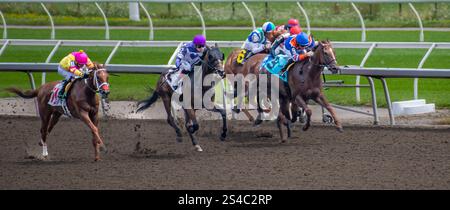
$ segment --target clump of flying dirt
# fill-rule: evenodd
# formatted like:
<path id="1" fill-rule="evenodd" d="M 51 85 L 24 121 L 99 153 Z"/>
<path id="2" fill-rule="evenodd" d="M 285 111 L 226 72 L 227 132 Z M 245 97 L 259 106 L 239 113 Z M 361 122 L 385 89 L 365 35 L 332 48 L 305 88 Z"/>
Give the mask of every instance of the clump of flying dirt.
<path id="1" fill-rule="evenodd" d="M 157 150 L 154 150 L 150 148 L 144 148 L 141 146 L 141 142 L 139 140 L 136 144 L 135 148 L 133 152 L 133 156 L 142 156 L 155 155 L 157 152 Z"/>

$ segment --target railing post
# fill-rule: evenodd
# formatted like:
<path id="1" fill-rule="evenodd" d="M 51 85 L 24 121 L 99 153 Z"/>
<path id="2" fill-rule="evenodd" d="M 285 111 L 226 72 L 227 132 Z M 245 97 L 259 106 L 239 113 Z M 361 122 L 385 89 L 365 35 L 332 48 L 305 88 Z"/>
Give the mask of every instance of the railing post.
<path id="1" fill-rule="evenodd" d="M 359 10 L 353 2 L 351 2 L 351 4 L 353 8 L 357 13 L 361 23 L 361 32 L 362 34 L 361 41 L 364 42 L 366 41 L 366 30 L 364 21 L 362 16 Z"/>
<path id="2" fill-rule="evenodd" d="M 27 71 L 27 75 L 28 75 L 32 90 L 35 90 L 36 88 L 36 87 L 33 74 L 32 73 L 32 72 Z M 39 116 L 40 116 L 39 111 L 37 100 L 37 98 L 34 98 L 35 107 L 36 111 L 36 115 Z"/>
<path id="3" fill-rule="evenodd" d="M 105 24 L 105 39 L 108 40 L 110 39 L 109 32 L 109 27 L 108 23 L 107 18 L 104 12 L 100 6 L 96 1 L 95 4 L 99 10 L 103 17 Z"/>
<path id="4" fill-rule="evenodd" d="M 386 78 L 380 77 L 382 78 L 378 78 L 381 80 L 383 87 L 385 96 L 388 109 L 389 116 L 390 120 L 390 125 L 395 125 L 395 119 L 393 115 L 392 108 L 391 100 L 390 97 L 388 88 L 387 83 L 385 79 Z"/>
<path id="5" fill-rule="evenodd" d="M 149 40 L 154 40 L 154 32 L 152 20 L 150 15 L 147 10 L 141 2 L 139 2 L 140 7 L 144 10 L 144 12 L 146 15 L 149 21 L 149 30 L 150 28 L 149 36 Z"/>
<path id="6" fill-rule="evenodd" d="M 436 47 L 436 43 L 433 43 L 428 50 L 422 59 L 418 66 L 419 71 L 422 68 L 425 62 L 431 53 L 434 48 Z M 418 98 L 418 78 L 414 78 L 414 99 L 417 100 Z"/>
<path id="7" fill-rule="evenodd" d="M 206 38 L 206 28 L 204 20 L 201 12 L 200 11 L 192 1 L 191 4 L 193 6 L 197 13 L 200 17 L 203 31 L 203 34 Z"/>
<path id="8" fill-rule="evenodd" d="M 308 36 L 311 32 L 310 31 L 310 23 L 309 18 L 306 12 L 299 2 L 297 2 L 297 4 L 300 9 L 302 13 L 305 17 L 307 26 L 307 30 Z"/>
<path id="9" fill-rule="evenodd" d="M 254 18 L 254 17 L 251 11 L 248 7 L 245 2 L 241 2 L 249 14 L 250 16 L 251 17 L 253 30 L 257 29 L 256 28 L 256 24 Z"/>
<path id="10" fill-rule="evenodd" d="M 374 120 L 374 125 L 378 125 L 379 124 L 379 120 L 377 106 L 376 93 L 374 83 L 372 77 L 368 76 L 367 77 L 368 81 L 370 86 L 372 98 L 372 104 Z"/>
<path id="11" fill-rule="evenodd" d="M 42 7 L 47 14 L 50 20 L 51 28 L 51 38 L 52 40 L 55 39 L 55 28 L 54 24 L 53 19 L 50 13 L 46 7 L 43 3 L 40 3 Z"/>
<path id="12" fill-rule="evenodd" d="M 375 43 L 373 43 L 370 48 L 369 48 L 362 61 L 360 64 L 361 69 L 364 66 L 369 57 L 372 53 L 374 48 L 375 48 L 377 44 Z M 356 101 L 359 103 L 361 101 L 360 96 L 360 88 L 358 87 L 356 87 Z M 357 75 L 356 78 L 356 84 L 357 86 L 360 85 L 360 75 Z"/>
<path id="13" fill-rule="evenodd" d="M 3 14 L 0 10 L 0 17 L 2 18 L 3 26 L 3 39 L 7 39 L 7 25 Z"/>
<path id="14" fill-rule="evenodd" d="M 45 62 L 46 63 L 50 63 L 51 59 L 56 52 L 57 50 L 60 46 L 62 42 L 63 41 L 59 40 L 50 53 Z M 42 85 L 45 84 L 46 80 L 46 72 L 43 72 L 42 75 L 41 83 Z"/>
<path id="15" fill-rule="evenodd" d="M 122 41 L 118 41 L 117 43 L 110 54 L 105 62 L 105 65 L 109 64 L 111 60 L 122 43 Z"/>
<path id="16" fill-rule="evenodd" d="M 424 30 L 421 18 L 419 14 L 412 4 L 413 3 L 408 3 L 408 4 L 416 16 L 417 17 L 420 29 L 420 38 L 419 36 L 420 42 L 422 42 L 424 41 Z"/>
<path id="17" fill-rule="evenodd" d="M 10 43 L 10 40 L 6 40 L 0 50 L 0 57 L 2 55 L 6 48 Z"/>

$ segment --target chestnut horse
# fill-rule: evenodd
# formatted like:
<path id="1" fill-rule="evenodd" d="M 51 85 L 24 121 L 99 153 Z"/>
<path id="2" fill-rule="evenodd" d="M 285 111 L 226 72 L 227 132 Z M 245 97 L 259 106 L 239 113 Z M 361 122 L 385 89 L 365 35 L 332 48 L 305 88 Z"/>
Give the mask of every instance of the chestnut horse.
<path id="1" fill-rule="evenodd" d="M 332 116 L 336 125 L 336 127 L 341 133 L 343 130 L 342 125 L 335 112 L 334 108 L 329 103 L 323 93 L 323 82 L 321 77 L 324 67 L 327 67 L 333 73 L 337 73 L 339 70 L 336 59 L 335 54 L 330 41 L 326 40 L 327 41 L 320 41 L 318 45 L 313 49 L 314 55 L 308 60 L 294 63 L 289 70 L 288 75 L 288 86 L 284 85 L 280 82 L 280 114 L 278 120 L 278 126 L 283 143 L 286 139 L 281 126 L 283 124 L 287 127 L 288 133 L 288 138 L 290 135 L 290 130 L 289 125 L 290 121 L 289 104 L 291 103 L 296 106 L 301 107 L 306 113 L 307 117 L 306 124 L 302 127 L 305 132 L 310 126 L 312 111 L 308 108 L 307 103 L 311 99 L 328 110 Z"/>
<path id="2" fill-rule="evenodd" d="M 245 77 L 248 74 L 255 74 L 255 76 L 258 76 L 260 67 L 263 60 L 267 55 L 267 50 L 248 58 L 244 64 L 237 64 L 237 57 L 242 49 L 238 48 L 232 51 L 228 57 L 225 63 L 224 68 L 226 74 L 232 74 L 234 75 L 241 74 Z M 281 31 L 275 31 L 275 30 L 270 33 L 267 39 L 272 44 L 276 38 L 283 33 L 286 32 L 285 30 Z M 242 111 L 244 112 L 249 120 L 252 121 L 254 120 L 253 116 L 249 113 L 247 109 L 244 108 Z M 245 83 L 245 92 L 247 96 L 249 83 Z M 234 109 L 235 112 L 239 112 L 238 109 Z"/>
<path id="3" fill-rule="evenodd" d="M 92 141 L 95 151 L 95 161 L 100 160 L 100 149 L 107 151 L 103 141 L 100 136 L 99 132 L 98 123 L 99 98 L 96 93 L 98 92 L 102 97 L 104 109 L 107 109 L 107 99 L 109 92 L 108 73 L 104 65 L 100 64 L 94 63 L 94 69 L 86 72 L 89 76 L 83 79 L 76 79 L 73 83 L 68 93 L 66 101 L 68 110 L 70 111 L 71 116 L 79 119 L 85 123 L 91 130 L 93 137 Z M 60 116 L 65 113 L 61 107 L 51 106 L 48 103 L 52 95 L 52 91 L 59 81 L 53 81 L 45 84 L 35 90 L 29 90 L 25 91 L 15 88 L 8 88 L 7 91 L 14 93 L 23 98 L 29 99 L 37 97 L 38 106 L 38 110 L 41 120 L 41 127 L 40 131 L 41 135 L 41 140 L 38 145 L 42 146 L 42 154 L 45 159 L 48 155 L 46 138 L 60 118 Z"/>

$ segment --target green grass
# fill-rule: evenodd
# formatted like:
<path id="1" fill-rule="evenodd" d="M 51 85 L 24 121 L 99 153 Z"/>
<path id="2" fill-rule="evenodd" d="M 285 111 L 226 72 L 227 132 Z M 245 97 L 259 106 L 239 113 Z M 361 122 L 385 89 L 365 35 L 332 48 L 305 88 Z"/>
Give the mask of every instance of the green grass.
<path id="1" fill-rule="evenodd" d="M 140 100 L 148 96 L 148 89 L 155 86 L 158 75 L 150 75 L 142 74 L 138 75 L 120 74 L 120 77 L 110 76 L 111 100 Z M 365 65 L 369 67 L 405 67 L 416 68 L 427 49 L 412 50 L 408 49 L 376 49 Z M 174 48 L 140 48 L 120 47 L 111 63 L 122 64 L 165 64 L 173 52 Z M 445 90 L 450 90 L 450 81 L 438 79 L 419 79 L 419 96 L 440 107 L 450 107 L 450 93 Z M 0 58 L 0 62 L 44 62 L 53 47 L 19 46 L 9 46 Z M 113 47 L 95 47 L 82 46 L 78 47 L 61 47 L 50 62 L 57 62 L 68 53 L 83 48 L 95 61 L 104 62 Z M 389 31 L 385 32 L 369 31 L 367 35 L 368 41 L 418 41 L 418 32 L 400 31 Z M 388 84 L 393 101 L 412 99 L 413 95 L 413 84 L 412 79 L 388 79 Z M 325 91 L 331 102 L 340 104 L 355 105 L 355 88 L 332 88 Z M 100 30 L 88 29 L 90 30 L 57 30 L 57 39 L 103 39 L 104 31 Z M 336 49 L 339 65 L 359 65 L 367 49 Z M 443 68 L 450 69 L 450 50 L 434 50 L 423 68 Z M 1 73 L 0 78 L 0 89 L 11 86 L 16 86 L 22 88 L 29 88 L 28 80 L 25 73 Z M 207 30 L 208 39 L 215 40 L 244 40 L 249 31 L 245 30 Z M 195 34 L 201 30 L 183 30 L 175 33 L 171 30 L 157 30 L 155 34 L 155 40 L 189 40 Z M 329 38 L 334 41 L 359 41 L 361 32 L 326 32 L 318 31 L 314 33 L 317 39 Z M 148 30 L 111 30 L 111 39 L 124 40 L 144 40 L 148 38 Z M 9 38 L 33 38 L 48 39 L 51 30 L 40 30 L 10 29 Z M 426 41 L 445 42 L 450 42 L 450 34 L 446 32 L 425 32 Z M 329 76 L 328 80 L 341 79 L 347 84 L 355 84 L 355 76 Z M 376 82 L 378 104 L 382 106 L 386 105 L 380 82 Z M 368 88 L 362 88 L 361 92 L 362 104 L 370 104 L 370 93 Z M 47 73 L 47 81 L 62 79 L 55 73 Z M 0 97 L 9 97 L 13 95 L 0 90 Z M 35 80 L 40 84 L 42 74 L 35 74 Z M 224 47 L 223 51 L 227 55 L 232 49 Z M 361 78 L 361 84 L 367 84 L 366 78 Z"/>
<path id="2" fill-rule="evenodd" d="M 367 27 L 418 27 L 416 17 L 407 4 L 401 4 L 402 8 L 400 13 L 399 4 L 391 3 L 374 4 L 361 3 L 357 4 L 364 18 Z M 302 3 L 309 16 L 312 27 L 359 27 L 360 25 L 357 15 L 349 3 Z M 103 20 L 94 3 L 45 3 L 53 17 L 56 25 L 104 25 Z M 155 26 L 202 26 L 197 13 L 189 3 L 171 3 L 170 10 L 167 3 L 143 3 L 149 11 Z M 234 11 L 231 3 L 210 3 L 196 4 L 202 11 L 207 26 L 251 26 L 251 21 L 246 10 L 241 3 L 236 2 Z M 260 25 L 265 21 L 270 20 L 277 24 L 282 24 L 292 17 L 299 18 L 301 25 L 305 25 L 305 19 L 295 3 L 276 2 L 278 3 L 269 2 L 266 12 L 265 3 L 246 3 L 254 15 L 256 23 Z M 6 22 L 10 24 L 25 25 L 49 25 L 49 19 L 39 4 L 35 3 L 0 3 L 0 10 L 5 14 Z M 449 3 L 415 3 L 414 5 L 422 17 L 424 26 L 429 27 L 450 27 L 450 22 L 449 16 L 450 12 Z M 120 25 L 124 26 L 133 25 L 147 26 L 148 22 L 143 11 L 141 11 L 142 22 L 128 21 L 128 3 L 100 3 L 106 14 L 110 25 Z"/>

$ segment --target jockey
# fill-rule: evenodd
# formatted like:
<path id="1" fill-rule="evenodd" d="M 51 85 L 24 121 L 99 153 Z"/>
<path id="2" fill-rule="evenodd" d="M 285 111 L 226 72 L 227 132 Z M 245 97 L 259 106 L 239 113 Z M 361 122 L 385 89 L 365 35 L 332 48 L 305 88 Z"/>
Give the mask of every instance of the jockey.
<path id="1" fill-rule="evenodd" d="M 258 28 L 251 32 L 244 44 L 243 49 L 244 49 L 248 52 L 243 61 L 241 62 L 243 63 L 249 58 L 253 55 L 254 55 L 263 51 L 266 49 L 270 49 L 271 44 L 267 39 L 268 34 L 275 29 L 275 25 L 271 22 L 265 22 L 261 28 Z"/>
<path id="2" fill-rule="evenodd" d="M 288 37 L 284 39 L 283 37 L 279 40 L 275 41 L 273 46 L 272 46 L 270 54 L 275 59 L 277 55 L 285 55 L 289 57 L 287 63 L 284 67 L 279 73 L 283 73 L 286 67 L 288 67 L 291 63 L 304 60 L 310 57 L 314 54 L 312 50 L 316 44 L 312 36 L 308 35 L 303 32 L 298 33 L 300 34 L 295 34 Z M 281 42 L 284 42 L 284 47 L 282 46 Z M 295 27 L 291 28 L 292 29 Z M 294 32 L 296 31 L 291 31 Z"/>
<path id="3" fill-rule="evenodd" d="M 279 54 L 285 54 L 284 44 L 285 40 L 289 38 L 292 35 L 296 35 L 302 32 L 300 27 L 299 26 L 295 26 L 290 28 L 289 32 L 287 32 L 279 36 L 274 42 L 270 50 L 271 55 L 274 57 Z"/>
<path id="4" fill-rule="evenodd" d="M 285 40 L 285 50 L 286 54 L 290 56 L 292 61 L 290 62 L 302 61 L 309 57 L 313 56 L 313 54 L 314 54 L 312 50 L 316 44 L 312 36 L 305 33 L 305 32 L 298 33 L 300 34 L 290 36 L 289 38 Z"/>
<path id="5" fill-rule="evenodd" d="M 284 29 L 289 31 L 292 27 L 296 26 L 300 27 L 299 22 L 297 19 L 294 19 L 292 18 L 288 20 L 288 22 L 284 27 L 286 28 Z"/>
<path id="6" fill-rule="evenodd" d="M 194 36 L 193 41 L 185 44 L 183 46 L 178 53 L 176 59 L 176 72 L 181 71 L 179 75 L 172 83 L 175 90 L 177 89 L 181 78 L 186 74 L 192 71 L 195 65 L 201 65 L 201 57 L 203 54 L 206 44 L 206 37 L 202 35 L 198 35 Z"/>
<path id="7" fill-rule="evenodd" d="M 81 50 L 77 52 L 72 52 L 62 59 L 59 64 L 58 69 L 58 73 L 62 76 L 64 77 L 62 88 L 58 95 L 61 98 L 65 98 L 65 88 L 68 83 L 74 79 L 78 78 L 82 78 L 85 77 L 84 72 L 82 72 L 81 67 L 82 69 L 85 65 L 88 69 L 93 69 L 94 65 L 86 53 L 82 50 Z"/>

